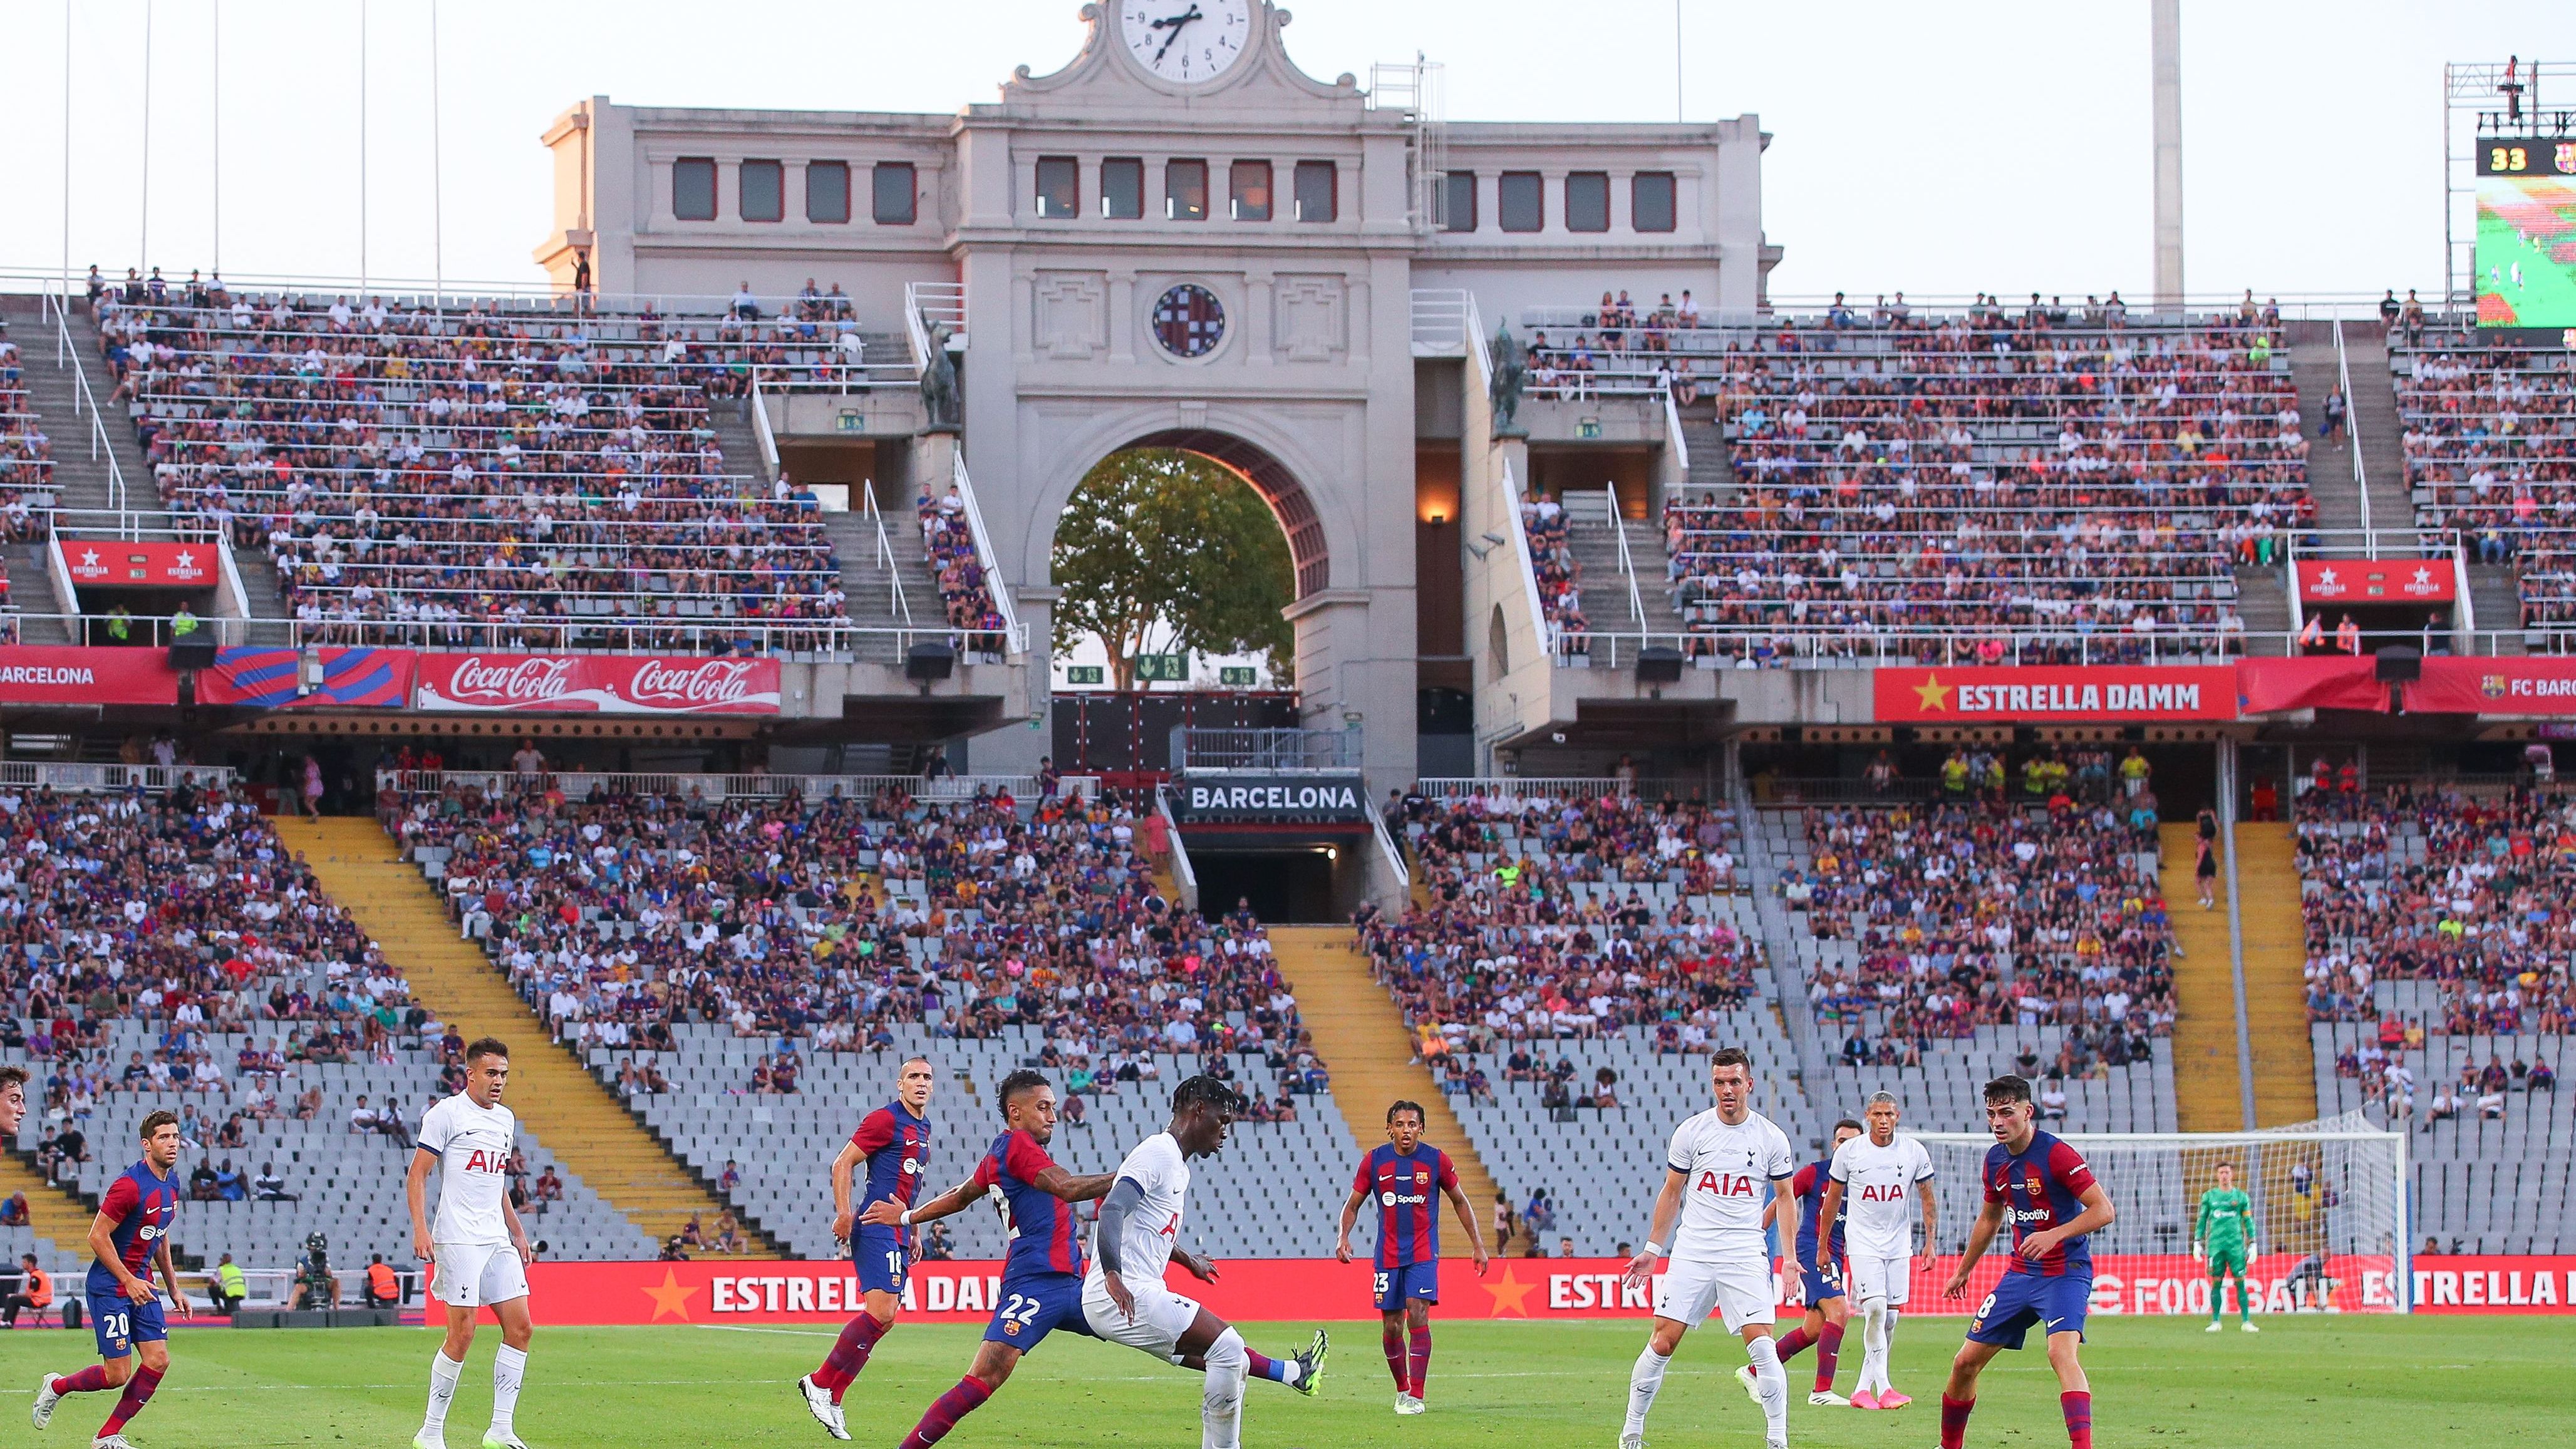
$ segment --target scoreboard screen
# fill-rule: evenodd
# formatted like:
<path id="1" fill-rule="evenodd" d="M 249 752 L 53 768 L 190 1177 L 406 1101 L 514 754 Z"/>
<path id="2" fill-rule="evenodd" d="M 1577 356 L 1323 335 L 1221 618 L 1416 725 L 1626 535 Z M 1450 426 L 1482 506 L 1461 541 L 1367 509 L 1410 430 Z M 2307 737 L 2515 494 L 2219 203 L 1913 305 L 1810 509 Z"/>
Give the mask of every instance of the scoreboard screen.
<path id="1" fill-rule="evenodd" d="M 2477 208 L 2475 300 L 2480 327 L 2576 329 L 2576 139 L 2525 138 L 2478 139 L 2475 159 Z"/>

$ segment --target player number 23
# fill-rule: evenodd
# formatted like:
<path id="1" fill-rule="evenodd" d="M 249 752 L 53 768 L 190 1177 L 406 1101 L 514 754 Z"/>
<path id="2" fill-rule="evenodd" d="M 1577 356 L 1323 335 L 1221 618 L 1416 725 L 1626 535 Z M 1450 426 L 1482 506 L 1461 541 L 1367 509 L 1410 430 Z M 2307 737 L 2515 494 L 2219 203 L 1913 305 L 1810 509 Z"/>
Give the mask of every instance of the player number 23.
<path id="1" fill-rule="evenodd" d="M 1390 1274 L 1384 1271 L 1380 1271 L 1374 1274 L 1374 1285 L 1373 1292 L 1376 1297 L 1383 1298 L 1389 1289 Z"/>

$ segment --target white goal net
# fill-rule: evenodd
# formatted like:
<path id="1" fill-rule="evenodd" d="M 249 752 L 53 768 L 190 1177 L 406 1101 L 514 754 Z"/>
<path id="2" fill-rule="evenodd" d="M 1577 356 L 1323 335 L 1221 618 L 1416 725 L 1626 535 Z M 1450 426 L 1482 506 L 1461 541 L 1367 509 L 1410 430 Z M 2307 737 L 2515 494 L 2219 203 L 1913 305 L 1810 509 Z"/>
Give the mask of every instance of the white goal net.
<path id="1" fill-rule="evenodd" d="M 2211 1287 L 2205 1259 L 2193 1254 L 2199 1203 L 2225 1163 L 2252 1202 L 2252 1256 L 2244 1276 L 2258 1312 L 2406 1312 L 2410 1278 L 2404 1135 L 2375 1129 L 2356 1113 L 2340 1118 L 2281 1129 L 2229 1134 L 2059 1134 L 2080 1151 L 2118 1210 L 2114 1223 L 2091 1237 L 2095 1312 L 2208 1314 Z M 1938 1185 L 1939 1259 L 1916 1258 L 1912 1309 L 1940 1311 L 1940 1294 L 1982 1201 L 1981 1168 L 1995 1140 L 1984 1134 L 1918 1133 L 1934 1161 Z M 1994 1287 L 2011 1248 L 2008 1225 L 1976 1268 L 1964 1302 L 1972 1306 Z M 2223 1290 L 2225 1312 L 2237 1310 L 2232 1278 Z"/>

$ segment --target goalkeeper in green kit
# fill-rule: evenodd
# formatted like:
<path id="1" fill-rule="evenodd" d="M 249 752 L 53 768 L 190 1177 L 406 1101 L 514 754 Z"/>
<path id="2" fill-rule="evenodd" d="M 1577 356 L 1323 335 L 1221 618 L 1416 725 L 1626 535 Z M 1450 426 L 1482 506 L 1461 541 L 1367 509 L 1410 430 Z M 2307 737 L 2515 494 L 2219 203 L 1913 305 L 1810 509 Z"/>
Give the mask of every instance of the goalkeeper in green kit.
<path id="1" fill-rule="evenodd" d="M 2247 1333 L 2259 1332 L 2252 1319 L 2244 1272 L 2253 1257 L 2253 1206 L 2249 1194 L 2235 1186 L 2233 1165 L 2222 1162 L 2216 1169 L 2217 1185 L 2205 1191 L 2200 1200 L 2195 1230 L 2194 1254 L 2204 1254 L 2210 1280 L 2211 1320 L 2206 1331 L 2215 1333 L 2222 1330 L 2222 1278 L 2233 1275 L 2241 1329 Z"/>

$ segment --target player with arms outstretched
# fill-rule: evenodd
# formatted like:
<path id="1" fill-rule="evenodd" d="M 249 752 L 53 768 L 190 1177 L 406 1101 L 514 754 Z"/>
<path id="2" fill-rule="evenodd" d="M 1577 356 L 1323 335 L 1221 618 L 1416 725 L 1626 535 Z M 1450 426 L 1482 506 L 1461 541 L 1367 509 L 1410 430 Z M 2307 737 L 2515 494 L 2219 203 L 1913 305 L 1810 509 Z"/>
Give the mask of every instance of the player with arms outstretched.
<path id="1" fill-rule="evenodd" d="M 2252 1201 L 2249 1194 L 2235 1185 L 2234 1165 L 2222 1162 L 2216 1168 L 2216 1185 L 2205 1191 L 2200 1200 L 2194 1233 L 2194 1253 L 2205 1255 L 2210 1284 L 2211 1316 L 2206 1332 L 2222 1332 L 2222 1278 L 2232 1275 L 2242 1331 L 2257 1333 L 2245 1281 L 2246 1270 L 2255 1255 Z"/>
<path id="2" fill-rule="evenodd" d="M 1789 1223 L 1792 1154 L 1780 1128 L 1749 1108 L 1753 1081 L 1748 1053 L 1732 1046 L 1711 1053 L 1711 1083 L 1716 1106 L 1681 1123 L 1670 1142 L 1666 1176 L 1652 1213 L 1648 1240 L 1627 1266 L 1623 1280 L 1634 1288 L 1648 1283 L 1678 1213 L 1680 1226 L 1667 1271 L 1658 1283 L 1650 1340 L 1633 1367 L 1621 1449 L 1643 1449 L 1645 1420 L 1682 1336 L 1716 1310 L 1729 1333 L 1741 1337 L 1752 1361 L 1770 1449 L 1786 1446 L 1788 1384 L 1770 1331 L 1775 1319 L 1776 1280 L 1765 1225 Z"/>
<path id="3" fill-rule="evenodd" d="M 1177 1245 L 1190 1178 L 1189 1159 L 1214 1155 L 1223 1146 L 1242 1100 L 1222 1079 L 1201 1074 L 1184 1081 L 1174 1092 L 1168 1129 L 1146 1139 L 1124 1158 L 1099 1213 L 1094 1261 L 1083 1283 L 1082 1312 L 1089 1333 L 1105 1341 L 1134 1347 L 1164 1361 L 1203 1370 L 1203 1449 L 1233 1449 L 1239 1442 L 1242 1391 L 1247 1374 L 1281 1383 L 1310 1396 L 1316 1392 L 1329 1339 L 1319 1330 L 1306 1352 L 1292 1359 L 1272 1359 L 1248 1349 L 1237 1330 L 1190 1298 L 1171 1292 L 1163 1280 L 1167 1262 L 1176 1261 L 1202 1282 L 1215 1282 L 1219 1271 L 1212 1261 Z"/>
<path id="4" fill-rule="evenodd" d="M 1380 1206 L 1373 1279 L 1375 1304 L 1382 1316 L 1382 1346 L 1397 1388 L 1394 1412 L 1407 1415 L 1425 1412 L 1424 1392 L 1431 1353 L 1431 1307 L 1438 1302 L 1439 1217 L 1432 1193 L 1447 1197 L 1473 1247 L 1475 1271 L 1482 1276 L 1490 1266 L 1472 1206 L 1460 1186 L 1454 1164 L 1445 1152 L 1421 1142 L 1425 1114 L 1419 1103 L 1399 1099 L 1386 1112 L 1388 1144 L 1372 1149 L 1362 1160 L 1340 1218 L 1335 1257 L 1346 1264 L 1353 1256 L 1350 1237 L 1362 1204 L 1374 1196 Z"/>
<path id="5" fill-rule="evenodd" d="M 1981 1168 L 1983 1203 L 1943 1296 L 1963 1299 L 1972 1268 L 2007 1221 L 2015 1232 L 2012 1254 L 1999 1284 L 1976 1309 L 1942 1395 L 1941 1449 L 1962 1449 L 1981 1370 L 2002 1348 L 2021 1349 L 2030 1326 L 2044 1326 L 2048 1359 L 2060 1385 L 2061 1408 L 2072 1449 L 2092 1449 L 2091 1395 L 2079 1355 L 2093 1280 L 2088 1235 L 2112 1222 L 2117 1212 L 2075 1147 L 2037 1128 L 2030 1082 L 2007 1074 L 1986 1083 L 1983 1094 L 1990 1130 L 1997 1140 Z"/>
<path id="6" fill-rule="evenodd" d="M 992 1318 L 967 1375 L 935 1402 L 901 1443 L 903 1449 L 924 1449 L 936 1443 L 1007 1381 L 1020 1358 L 1057 1329 L 1089 1335 L 1081 1304 L 1084 1264 L 1081 1234 L 1071 1205 L 1101 1197 L 1110 1190 L 1115 1174 L 1075 1175 L 1055 1163 L 1046 1151 L 1058 1119 L 1054 1090 L 1041 1073 L 1023 1068 L 1006 1075 L 996 1092 L 1005 1127 L 966 1181 L 918 1207 L 900 1207 L 888 1200 L 872 1201 L 860 1215 L 861 1224 L 907 1228 L 948 1216 L 989 1197 L 996 1201 L 1009 1237 L 1005 1265 Z"/>
<path id="7" fill-rule="evenodd" d="M 525 1267 L 532 1255 L 526 1233 L 508 1197 L 506 1172 L 514 1145 L 515 1115 L 502 1102 L 509 1070 L 509 1050 L 499 1039 L 484 1037 L 465 1048 L 466 1089 L 432 1105 L 424 1115 L 406 1182 L 415 1253 L 432 1271 L 432 1294 L 446 1305 L 446 1336 L 433 1361 L 427 1409 L 414 1449 L 443 1449 L 444 1422 L 475 1335 L 478 1310 L 489 1307 L 498 1320 L 504 1337 L 493 1367 L 494 1399 L 491 1423 L 481 1441 L 485 1449 L 526 1449 L 514 1433 L 513 1420 L 533 1332 Z M 434 1166 L 442 1175 L 434 1229 L 426 1208 L 427 1179 Z"/>
<path id="8" fill-rule="evenodd" d="M 935 1078 L 929 1059 L 915 1056 L 900 1062 L 896 1099 L 866 1116 L 830 1166 L 835 1212 L 832 1225 L 835 1238 L 848 1243 L 863 1297 L 863 1310 L 848 1321 L 822 1364 L 795 1385 L 813 1417 L 836 1439 L 849 1439 L 841 1405 L 845 1391 L 866 1365 L 871 1350 L 896 1321 L 912 1246 L 910 1227 L 857 1223 L 857 1207 L 883 1201 L 908 1209 L 914 1202 L 929 1153 L 930 1127 L 925 1115 Z M 853 1206 L 854 1177 L 863 1162 L 866 1168 L 864 1196 Z"/>
<path id="9" fill-rule="evenodd" d="M 45 1429 L 64 1394 L 122 1389 L 116 1405 L 95 1436 L 92 1449 L 131 1449 L 121 1431 L 151 1398 L 169 1369 L 165 1317 L 150 1275 L 156 1268 L 180 1317 L 189 1317 L 190 1307 L 176 1280 L 168 1239 L 181 1198 L 173 1171 L 182 1146 L 178 1120 L 173 1112 L 158 1109 L 139 1123 L 143 1157 L 109 1185 L 86 1239 L 93 1256 L 86 1283 L 87 1305 L 101 1362 L 69 1376 L 40 1376 L 31 1415 L 34 1428 Z"/>
<path id="10" fill-rule="evenodd" d="M 1792 1176 L 1791 1191 L 1799 1206 L 1799 1225 L 1793 1248 L 1806 1311 L 1802 1323 L 1777 1339 L 1774 1346 L 1784 1366 L 1811 1344 L 1818 1351 L 1810 1405 L 1841 1406 L 1851 1402 L 1831 1392 L 1848 1317 L 1845 1260 L 1845 1219 L 1838 1210 L 1832 1218 L 1829 1233 L 1821 1228 L 1832 1153 L 1826 1159 L 1803 1166 Z M 1832 1143 L 1836 1148 L 1862 1133 L 1861 1123 L 1846 1117 L 1835 1124 Z M 1759 1405 L 1759 1382 L 1750 1364 L 1735 1370 L 1738 1381 Z"/>
<path id="11" fill-rule="evenodd" d="M 1850 1283 L 1863 1315 L 1864 1364 L 1851 1404 L 1862 1409 L 1894 1410 L 1913 1401 L 1893 1388 L 1887 1375 L 1892 1341 L 1901 1308 L 1910 1298 L 1913 1208 L 1918 1205 L 1926 1253 L 1934 1252 L 1937 1241 L 1937 1206 L 1932 1159 L 1917 1139 L 1896 1131 L 1901 1112 L 1894 1095 L 1880 1090 L 1868 1100 L 1866 1135 L 1837 1144 L 1825 1189 L 1825 1210 L 1848 1218 Z"/>

